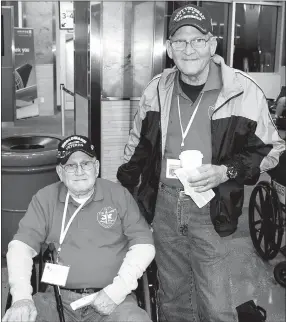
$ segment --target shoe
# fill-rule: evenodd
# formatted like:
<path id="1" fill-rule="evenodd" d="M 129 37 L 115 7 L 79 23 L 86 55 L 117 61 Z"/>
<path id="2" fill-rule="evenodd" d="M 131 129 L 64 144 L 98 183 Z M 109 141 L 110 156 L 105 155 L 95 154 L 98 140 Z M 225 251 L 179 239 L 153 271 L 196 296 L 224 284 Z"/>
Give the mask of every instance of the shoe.
<path id="1" fill-rule="evenodd" d="M 266 321 L 266 310 L 261 307 L 256 305 L 253 300 L 248 301 L 242 304 L 237 307 L 236 308 L 238 315 L 238 321 L 241 322 L 262 322 Z"/>

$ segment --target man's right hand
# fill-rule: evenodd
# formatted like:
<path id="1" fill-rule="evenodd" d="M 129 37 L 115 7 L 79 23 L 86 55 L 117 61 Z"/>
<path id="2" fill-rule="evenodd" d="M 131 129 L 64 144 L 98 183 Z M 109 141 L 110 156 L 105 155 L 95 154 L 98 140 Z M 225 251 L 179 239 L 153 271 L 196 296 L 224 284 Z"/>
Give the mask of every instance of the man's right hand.
<path id="1" fill-rule="evenodd" d="M 36 308 L 34 304 L 33 300 L 27 299 L 23 299 L 25 300 L 20 300 L 15 302 L 12 306 L 12 307 L 8 309 L 3 318 L 2 322 L 33 322 L 36 320 L 37 312 Z"/>

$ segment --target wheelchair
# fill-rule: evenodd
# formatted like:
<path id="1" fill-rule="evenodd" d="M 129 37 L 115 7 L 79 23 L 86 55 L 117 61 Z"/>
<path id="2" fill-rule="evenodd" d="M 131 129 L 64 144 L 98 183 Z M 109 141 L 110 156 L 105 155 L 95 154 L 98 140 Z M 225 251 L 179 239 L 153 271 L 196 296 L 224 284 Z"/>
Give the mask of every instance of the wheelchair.
<path id="1" fill-rule="evenodd" d="M 149 316 L 153 322 L 158 322 L 158 312 L 156 303 L 157 293 L 158 286 L 156 276 L 157 269 L 154 260 L 144 273 L 142 277 L 138 281 L 138 286 L 135 293 L 139 307 L 146 311 Z M 48 284 L 41 282 L 41 278 L 44 268 L 45 262 L 55 262 L 53 255 L 54 250 L 50 243 L 50 245 L 43 245 L 41 249 L 40 254 L 35 257 L 33 261 L 32 273 L 31 278 L 31 284 L 33 288 L 32 296 L 38 292 L 45 292 L 47 288 Z M 65 322 L 63 311 L 63 307 L 61 297 L 58 286 L 53 285 L 57 305 L 57 309 L 59 314 L 59 322 Z M 12 301 L 12 297 L 10 291 L 8 294 L 5 310 L 5 312 L 10 308 Z"/>
<path id="2" fill-rule="evenodd" d="M 251 194 L 249 205 L 249 226 L 250 234 L 254 247 L 259 255 L 264 260 L 270 260 L 276 257 L 279 251 L 286 257 L 286 246 L 281 247 L 286 225 L 286 151 L 281 156 L 278 166 L 268 172 L 271 178 L 271 182 L 261 181 L 256 185 Z M 275 266 L 274 271 L 275 280 L 282 286 L 286 288 L 286 261 L 283 261 Z"/>

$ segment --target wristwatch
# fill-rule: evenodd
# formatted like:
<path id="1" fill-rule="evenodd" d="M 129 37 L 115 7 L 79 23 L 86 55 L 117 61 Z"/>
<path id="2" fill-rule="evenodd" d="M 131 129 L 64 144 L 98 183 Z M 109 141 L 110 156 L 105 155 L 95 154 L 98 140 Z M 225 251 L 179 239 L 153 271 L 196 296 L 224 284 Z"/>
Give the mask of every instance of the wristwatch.
<path id="1" fill-rule="evenodd" d="M 227 168 L 226 174 L 229 179 L 235 179 L 237 177 L 238 173 L 237 168 L 236 169 L 235 165 L 231 164 L 225 164 L 225 165 Z"/>

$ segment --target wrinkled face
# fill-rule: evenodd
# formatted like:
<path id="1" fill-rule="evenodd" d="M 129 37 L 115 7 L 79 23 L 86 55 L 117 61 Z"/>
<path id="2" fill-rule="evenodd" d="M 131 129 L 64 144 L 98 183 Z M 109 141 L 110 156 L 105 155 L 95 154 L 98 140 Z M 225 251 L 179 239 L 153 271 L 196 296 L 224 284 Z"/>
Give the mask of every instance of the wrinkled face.
<path id="1" fill-rule="evenodd" d="M 190 41 L 198 38 L 202 38 L 207 40 L 210 38 L 210 34 L 205 35 L 193 26 L 183 26 L 177 30 L 170 40 L 167 40 L 166 44 L 169 57 L 173 60 L 178 69 L 185 75 L 190 77 L 191 76 L 199 77 L 199 75 L 203 73 L 210 60 L 212 55 L 214 55 L 216 49 L 217 43 L 215 38 L 211 38 L 206 44 L 205 48 L 198 48 L 194 49 L 190 44 L 187 44 L 186 48 L 180 51 L 174 50 L 171 46 L 171 41 L 180 40 Z"/>
<path id="2" fill-rule="evenodd" d="M 95 157 L 91 157 L 81 151 L 77 151 L 72 154 L 69 158 L 65 165 L 58 165 L 56 169 L 60 179 L 66 186 L 71 193 L 75 195 L 79 195 L 83 196 L 89 193 L 93 188 L 95 184 L 99 171 L 99 161 Z M 71 167 L 69 165 L 77 165 L 77 168 L 74 173 L 70 173 L 65 170 L 65 166 Z M 90 170 L 83 170 L 80 165 L 81 163 L 84 167 L 87 165 L 91 165 L 90 160 L 93 162 Z"/>

